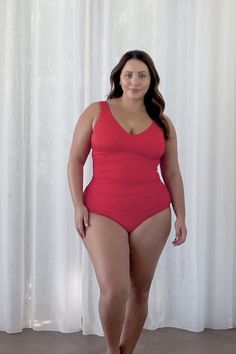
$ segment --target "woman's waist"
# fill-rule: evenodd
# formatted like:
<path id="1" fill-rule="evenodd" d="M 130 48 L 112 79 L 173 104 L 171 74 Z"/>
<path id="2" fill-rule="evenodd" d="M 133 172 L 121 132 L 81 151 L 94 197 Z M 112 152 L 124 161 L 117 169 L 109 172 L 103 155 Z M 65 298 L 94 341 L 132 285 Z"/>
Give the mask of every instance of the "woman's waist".
<path id="1" fill-rule="evenodd" d="M 137 160 L 136 158 L 124 160 L 115 159 L 109 160 L 104 159 L 103 163 L 98 163 L 98 161 L 94 161 L 93 166 L 93 174 L 94 178 L 98 181 L 107 181 L 110 183 L 116 182 L 117 183 L 140 183 L 157 179 L 159 177 L 157 171 L 158 162 L 147 159 L 141 159 Z"/>
<path id="2" fill-rule="evenodd" d="M 95 169 L 93 171 L 93 183 L 100 184 L 108 184 L 112 185 L 115 184 L 128 185 L 148 183 L 154 183 L 160 180 L 159 172 L 158 174 L 157 169 L 152 168 L 152 169 L 148 168 L 144 169 L 130 169 L 128 165 L 127 168 L 122 170 L 122 171 L 114 169 L 106 170 L 99 171 Z"/>
<path id="3" fill-rule="evenodd" d="M 125 179 L 127 180 L 118 179 L 114 180 L 114 179 L 110 180 L 109 178 L 99 178 L 93 177 L 89 184 L 87 185 L 86 189 L 90 189 L 97 193 L 102 193 L 114 195 L 130 195 L 139 193 L 141 194 L 146 193 L 150 194 L 154 192 L 158 192 L 162 188 L 166 189 L 166 187 L 157 174 L 157 176 L 145 180 L 143 179 L 137 179 L 133 180 Z"/>

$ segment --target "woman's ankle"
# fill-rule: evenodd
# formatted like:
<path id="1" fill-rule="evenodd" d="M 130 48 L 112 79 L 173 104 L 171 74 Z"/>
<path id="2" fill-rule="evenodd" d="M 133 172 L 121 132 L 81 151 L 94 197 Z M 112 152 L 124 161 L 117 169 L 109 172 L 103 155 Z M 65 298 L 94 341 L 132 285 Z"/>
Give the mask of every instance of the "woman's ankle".
<path id="1" fill-rule="evenodd" d="M 116 349 L 112 348 L 114 349 L 109 349 L 108 347 L 107 352 L 106 354 L 121 354 L 120 348 Z"/>

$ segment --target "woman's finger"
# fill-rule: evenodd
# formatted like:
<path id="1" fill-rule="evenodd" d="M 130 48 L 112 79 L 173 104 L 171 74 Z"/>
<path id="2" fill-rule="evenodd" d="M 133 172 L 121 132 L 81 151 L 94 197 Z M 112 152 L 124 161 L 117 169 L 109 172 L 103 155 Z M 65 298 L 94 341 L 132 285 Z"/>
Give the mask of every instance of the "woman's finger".
<path id="1" fill-rule="evenodd" d="M 85 227 L 88 227 L 89 225 L 89 221 L 88 212 L 86 212 L 84 216 L 83 220 Z"/>
<path id="2" fill-rule="evenodd" d="M 173 245 L 176 246 L 181 245 L 183 242 L 184 244 L 184 242 L 186 238 L 185 232 L 182 228 L 177 226 L 176 229 L 176 236 L 174 242 L 173 240 Z"/>
<path id="3" fill-rule="evenodd" d="M 84 230 L 84 226 L 82 222 L 81 221 L 78 223 L 76 223 L 76 229 L 80 236 L 80 237 L 84 238 L 85 236 Z"/>

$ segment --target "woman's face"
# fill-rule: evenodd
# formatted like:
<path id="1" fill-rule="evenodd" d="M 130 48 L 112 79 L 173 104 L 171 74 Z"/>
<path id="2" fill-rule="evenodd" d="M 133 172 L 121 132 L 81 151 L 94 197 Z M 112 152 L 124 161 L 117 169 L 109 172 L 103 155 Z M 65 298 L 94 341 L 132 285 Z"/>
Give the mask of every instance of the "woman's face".
<path id="1" fill-rule="evenodd" d="M 149 70 L 146 64 L 140 60 L 135 59 L 131 59 L 126 62 L 123 68 L 120 75 L 120 84 L 123 91 L 123 95 L 133 99 L 140 99 L 144 97 L 150 86 L 151 78 Z"/>

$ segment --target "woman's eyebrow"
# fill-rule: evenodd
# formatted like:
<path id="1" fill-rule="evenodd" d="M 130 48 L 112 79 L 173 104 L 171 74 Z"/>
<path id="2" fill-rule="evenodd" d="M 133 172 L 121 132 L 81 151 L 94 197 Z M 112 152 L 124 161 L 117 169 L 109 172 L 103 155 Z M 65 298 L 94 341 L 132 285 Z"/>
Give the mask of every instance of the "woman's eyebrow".
<path id="1" fill-rule="evenodd" d="M 138 71 L 134 71 L 126 70 L 125 73 L 131 73 L 135 72 L 142 73 L 147 73 L 147 71 L 146 70 Z"/>

